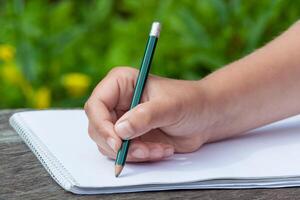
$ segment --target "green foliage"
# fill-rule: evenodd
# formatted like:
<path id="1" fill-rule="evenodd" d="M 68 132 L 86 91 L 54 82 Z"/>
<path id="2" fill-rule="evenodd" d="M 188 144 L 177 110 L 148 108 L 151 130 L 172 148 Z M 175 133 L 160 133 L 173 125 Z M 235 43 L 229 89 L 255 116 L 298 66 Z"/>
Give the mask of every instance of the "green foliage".
<path id="1" fill-rule="evenodd" d="M 16 48 L 16 56 L 13 61 L 21 71 L 33 92 L 42 86 L 49 89 L 51 93 L 51 106 L 58 107 L 82 106 L 92 89 L 105 75 L 112 67 L 125 65 L 139 67 L 152 21 L 160 21 L 163 27 L 153 64 L 152 73 L 163 76 L 186 79 L 198 79 L 230 62 L 234 61 L 266 43 L 286 29 L 299 18 L 300 10 L 300 1 L 286 0 L 268 0 L 252 1 L 230 0 L 172 0 L 155 1 L 151 0 L 117 0 L 113 1 L 107 0 L 74 1 L 68 0 L 45 1 L 35 0 L 26 1 L 18 0 L 0 0 L 0 44 L 9 44 Z M 32 98 L 26 97 L 25 91 L 12 84 L 7 84 L 4 80 L 0 80 L 0 107 L 32 107 Z M 90 88 L 80 97 L 70 95 L 63 85 L 62 80 L 65 75 L 74 72 L 85 74 L 91 78 Z M 1 62 L 0 69 L 5 65 Z"/>

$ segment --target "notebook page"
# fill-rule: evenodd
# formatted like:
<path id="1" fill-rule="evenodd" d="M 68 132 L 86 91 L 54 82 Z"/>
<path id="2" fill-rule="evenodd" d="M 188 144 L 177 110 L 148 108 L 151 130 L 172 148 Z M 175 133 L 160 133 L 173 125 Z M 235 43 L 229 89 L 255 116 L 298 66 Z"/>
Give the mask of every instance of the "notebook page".
<path id="1" fill-rule="evenodd" d="M 81 187 L 107 187 L 137 185 L 143 184 L 172 183 L 192 182 L 201 180 L 216 179 L 247 178 L 284 177 L 292 177 L 300 175 L 300 157 L 297 155 L 300 150 L 300 115 L 256 130 L 248 134 L 241 137 L 216 143 L 205 145 L 199 151 L 188 154 L 177 154 L 169 159 L 160 162 L 139 164 L 127 164 L 122 173 L 121 177 L 115 179 L 114 172 L 114 162 L 101 155 L 98 151 L 96 145 L 89 137 L 87 131 L 87 119 L 83 111 L 78 110 L 60 111 L 45 111 L 25 112 L 20 114 L 23 120 L 56 158 L 60 161 Z"/>

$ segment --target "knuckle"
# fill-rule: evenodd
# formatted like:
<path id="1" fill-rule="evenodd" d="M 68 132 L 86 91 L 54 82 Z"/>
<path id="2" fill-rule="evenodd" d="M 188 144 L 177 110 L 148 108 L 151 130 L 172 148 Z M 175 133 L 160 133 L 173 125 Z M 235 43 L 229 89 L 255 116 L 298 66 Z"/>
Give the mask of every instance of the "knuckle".
<path id="1" fill-rule="evenodd" d="M 103 138 L 107 135 L 102 126 L 98 125 L 94 125 L 94 127 L 96 134 L 99 134 L 97 135 L 101 138 Z"/>
<path id="2" fill-rule="evenodd" d="M 94 124 L 94 128 L 96 132 L 102 134 L 103 133 L 103 129 L 100 125 L 96 124 L 95 126 Z"/>

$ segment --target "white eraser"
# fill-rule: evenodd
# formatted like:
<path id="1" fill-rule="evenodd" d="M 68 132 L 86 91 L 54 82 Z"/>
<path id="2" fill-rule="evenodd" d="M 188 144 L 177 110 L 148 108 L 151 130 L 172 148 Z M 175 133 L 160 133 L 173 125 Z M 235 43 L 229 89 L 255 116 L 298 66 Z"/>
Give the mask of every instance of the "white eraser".
<path id="1" fill-rule="evenodd" d="M 153 22 L 152 25 L 150 33 L 150 37 L 151 36 L 159 37 L 161 28 L 161 24 L 158 22 Z"/>

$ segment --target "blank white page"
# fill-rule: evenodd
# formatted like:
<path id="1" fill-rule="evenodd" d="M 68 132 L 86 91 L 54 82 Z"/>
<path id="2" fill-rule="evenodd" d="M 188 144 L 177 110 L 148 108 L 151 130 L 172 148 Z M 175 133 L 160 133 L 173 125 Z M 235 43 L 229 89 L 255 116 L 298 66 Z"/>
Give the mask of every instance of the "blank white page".
<path id="1" fill-rule="evenodd" d="M 78 183 L 80 187 L 103 187 L 126 186 L 146 184 L 175 183 L 191 182 L 212 179 L 244 179 L 282 177 L 296 177 L 300 175 L 300 116 L 296 116 L 255 130 L 243 136 L 223 141 L 205 145 L 196 152 L 187 154 L 177 154 L 170 158 L 160 162 L 133 164 L 127 164 L 119 178 L 115 178 L 114 173 L 114 161 L 108 159 L 99 152 L 95 143 L 89 138 L 87 130 L 88 121 L 85 113 L 81 110 L 50 110 L 48 111 L 37 111 L 18 113 L 22 120 L 30 129 L 59 161 Z"/>

